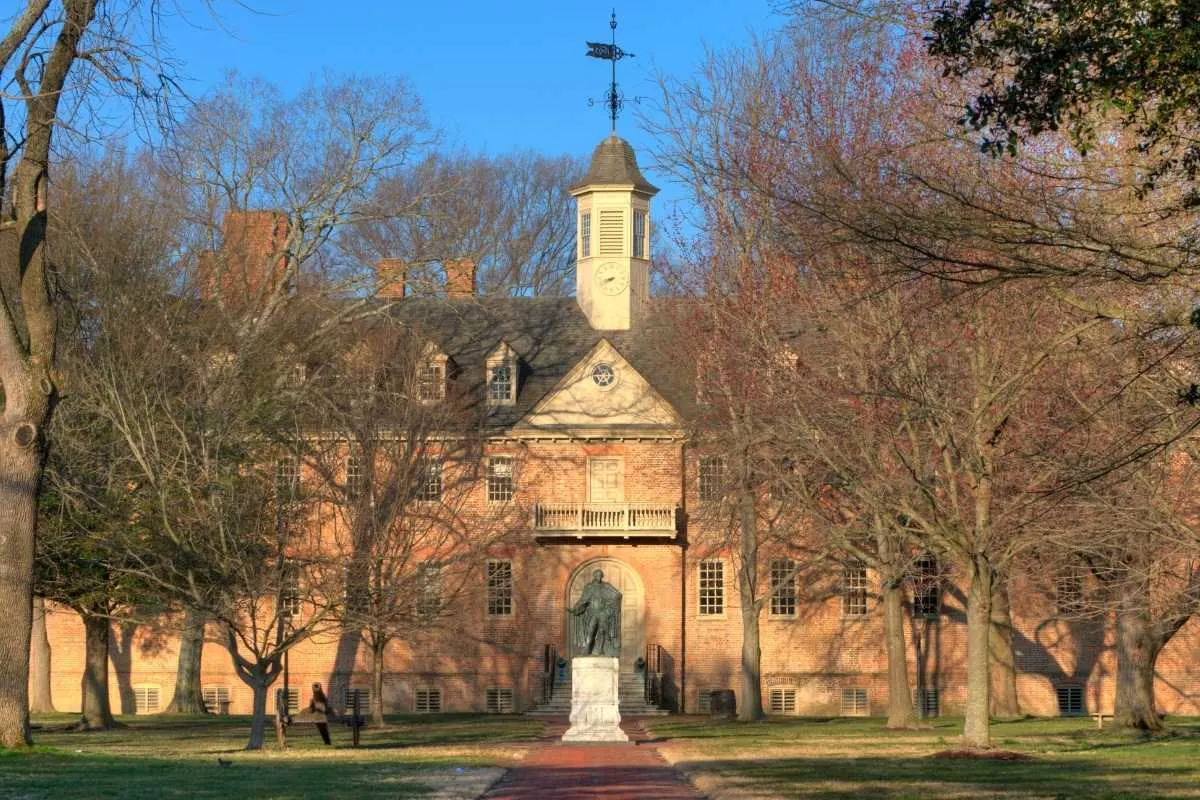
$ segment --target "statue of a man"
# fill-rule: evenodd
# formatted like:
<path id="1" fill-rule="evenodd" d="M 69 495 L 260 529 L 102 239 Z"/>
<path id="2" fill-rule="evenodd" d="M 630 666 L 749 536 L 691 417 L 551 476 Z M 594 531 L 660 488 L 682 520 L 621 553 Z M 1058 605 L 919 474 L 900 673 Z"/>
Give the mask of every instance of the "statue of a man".
<path id="1" fill-rule="evenodd" d="M 619 656 L 621 628 L 620 616 L 622 594 L 611 584 L 603 582 L 603 571 L 597 568 L 593 574 L 593 581 L 585 587 L 578 602 L 568 611 L 573 615 L 583 617 L 575 627 L 577 652 L 587 655 Z"/>

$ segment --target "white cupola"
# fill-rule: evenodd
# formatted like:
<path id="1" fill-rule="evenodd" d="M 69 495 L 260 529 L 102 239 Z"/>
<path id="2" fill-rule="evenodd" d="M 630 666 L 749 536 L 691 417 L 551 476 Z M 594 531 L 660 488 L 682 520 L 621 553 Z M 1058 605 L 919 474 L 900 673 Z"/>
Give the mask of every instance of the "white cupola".
<path id="1" fill-rule="evenodd" d="M 649 298 L 650 220 L 649 210 L 650 200 L 658 191 L 640 172 L 632 146 L 614 133 L 602 141 L 594 151 L 588 172 L 582 181 L 570 190 L 577 201 L 577 301 L 593 328 L 599 330 L 629 330 L 637 317 L 645 310 Z"/>

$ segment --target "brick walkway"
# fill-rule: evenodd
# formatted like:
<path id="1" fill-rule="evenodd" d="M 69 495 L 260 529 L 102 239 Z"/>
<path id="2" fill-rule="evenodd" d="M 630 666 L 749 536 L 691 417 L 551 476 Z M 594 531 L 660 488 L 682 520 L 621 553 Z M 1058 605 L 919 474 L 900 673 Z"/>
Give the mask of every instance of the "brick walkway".
<path id="1" fill-rule="evenodd" d="M 560 739 L 567 727 L 566 722 L 549 723 L 540 740 L 518 766 L 514 767 L 484 796 L 482 800 L 620 800 L 626 798 L 656 800 L 698 800 L 702 798 L 681 775 L 665 762 L 636 720 L 623 720 L 621 726 L 632 740 L 628 743 L 563 743 Z"/>

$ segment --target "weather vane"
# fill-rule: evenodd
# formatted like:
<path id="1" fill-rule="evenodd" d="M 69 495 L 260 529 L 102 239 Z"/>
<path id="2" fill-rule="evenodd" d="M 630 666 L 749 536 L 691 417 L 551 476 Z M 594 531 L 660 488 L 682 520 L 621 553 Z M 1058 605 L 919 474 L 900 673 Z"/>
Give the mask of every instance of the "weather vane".
<path id="1" fill-rule="evenodd" d="M 623 50 L 616 45 L 615 34 L 617 26 L 616 14 L 614 10 L 610 19 L 609 26 L 612 32 L 612 43 L 585 42 L 589 49 L 586 55 L 590 57 L 612 61 L 612 74 L 610 86 L 602 102 L 608 107 L 612 128 L 615 133 L 616 121 L 620 111 L 624 104 L 624 96 L 618 89 L 616 77 L 616 62 L 625 57 L 633 58 L 634 54 Z M 595 99 L 589 99 L 589 106 L 595 105 Z"/>

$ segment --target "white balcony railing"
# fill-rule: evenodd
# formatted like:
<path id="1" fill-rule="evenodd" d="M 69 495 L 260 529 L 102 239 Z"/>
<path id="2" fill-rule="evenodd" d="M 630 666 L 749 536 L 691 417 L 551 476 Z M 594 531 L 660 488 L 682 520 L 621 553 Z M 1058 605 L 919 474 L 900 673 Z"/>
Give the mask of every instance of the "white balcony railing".
<path id="1" fill-rule="evenodd" d="M 549 532 L 581 535 L 663 535 L 674 536 L 676 529 L 676 514 L 674 505 L 657 503 L 539 503 L 534 506 L 533 527 L 536 532 L 543 533 Z"/>

